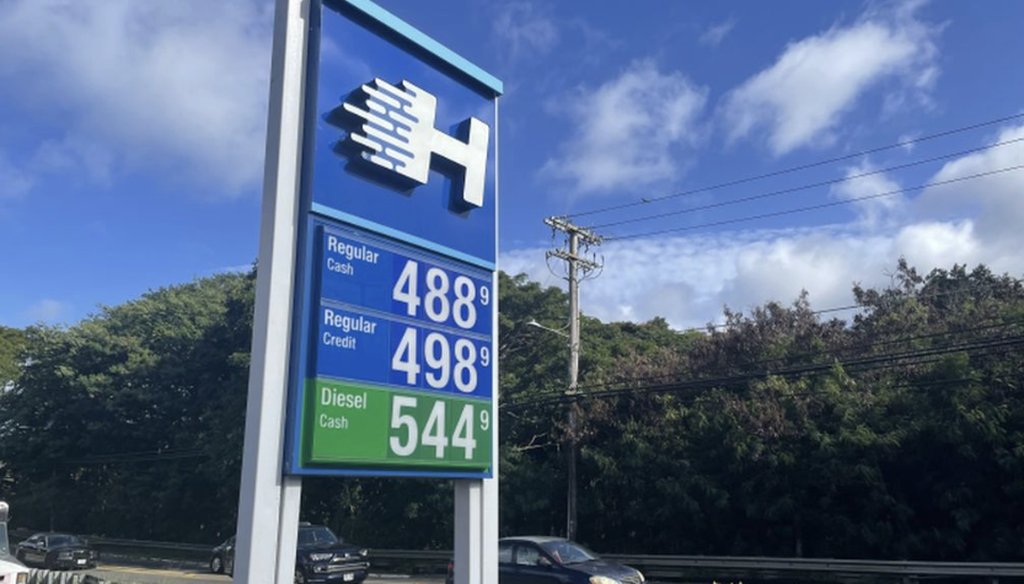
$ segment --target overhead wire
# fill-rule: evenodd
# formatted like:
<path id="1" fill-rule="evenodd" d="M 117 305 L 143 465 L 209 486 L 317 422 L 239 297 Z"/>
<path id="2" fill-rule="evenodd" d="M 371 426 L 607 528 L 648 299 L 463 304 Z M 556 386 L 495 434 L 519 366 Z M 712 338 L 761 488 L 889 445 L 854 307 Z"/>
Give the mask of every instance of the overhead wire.
<path id="1" fill-rule="evenodd" d="M 586 216 L 645 205 L 699 193 L 721 189 L 793 173 L 857 158 L 872 154 L 909 146 L 932 140 L 1024 118 L 1024 112 L 1016 114 L 1009 115 L 901 141 L 891 144 L 867 149 L 845 155 L 830 158 L 810 163 L 798 165 L 779 170 L 727 181 L 652 198 L 644 198 L 639 201 L 608 206 L 565 215 L 575 219 Z"/>
<path id="2" fill-rule="evenodd" d="M 604 242 L 613 242 L 675 232 L 686 231 L 709 227 L 713 227 L 801 213 L 852 204 L 862 201 L 883 198 L 926 188 L 952 184 L 1024 169 L 1024 164 L 1022 164 L 950 179 L 942 181 L 938 181 L 912 187 L 897 189 L 881 193 L 791 209 L 737 218 L 680 227 L 675 227 L 639 233 L 615 236 L 608 236 L 604 237 Z"/>
<path id="3" fill-rule="evenodd" d="M 783 361 L 793 361 L 823 355 L 835 355 L 861 349 L 866 350 L 882 346 L 906 343 L 955 335 L 960 335 L 975 332 L 1012 327 L 1024 324 L 1024 319 L 1016 319 L 1008 321 L 958 330 L 945 331 L 907 337 L 902 337 L 827 349 L 817 351 L 801 353 L 774 358 L 760 359 L 743 364 L 747 367 Z M 679 373 L 666 374 L 629 378 L 623 378 L 599 383 L 583 384 L 579 386 L 580 391 L 591 390 L 633 382 L 650 382 L 681 377 Z"/>
<path id="4" fill-rule="evenodd" d="M 993 143 L 978 147 L 888 167 L 818 182 L 757 194 L 727 200 L 689 208 L 587 226 L 590 229 L 599 229 L 654 220 L 674 216 L 730 206 L 766 199 L 827 186 L 832 186 L 868 177 L 948 159 L 961 157 L 969 154 L 1024 142 L 1024 137 L 1020 137 Z"/>
<path id="5" fill-rule="evenodd" d="M 690 388 L 707 388 L 738 383 L 747 383 L 772 377 L 797 378 L 802 376 L 828 374 L 837 363 L 851 374 L 938 362 L 945 355 L 962 352 L 972 354 L 978 351 L 1003 348 L 1011 349 L 1024 345 L 1024 335 L 1009 336 L 942 347 L 899 353 L 876 355 L 860 359 L 782 369 L 760 371 L 681 382 L 659 384 L 637 387 L 623 387 L 615 389 L 567 394 L 563 392 L 553 392 L 520 402 L 508 401 L 501 403 L 500 408 L 511 409 L 568 402 L 580 399 L 601 399 L 629 394 L 654 393 L 665 393 Z M 916 361 L 894 363 L 912 359 Z"/>
<path id="6" fill-rule="evenodd" d="M 867 306 L 860 304 L 852 304 L 843 306 L 833 307 L 811 311 L 810 314 L 817 315 L 843 311 L 867 308 Z M 965 290 L 955 289 L 941 292 L 937 292 L 913 296 L 912 298 L 919 300 L 925 300 L 963 293 Z M 680 330 L 681 333 L 692 332 L 702 332 L 711 329 L 725 328 L 731 326 L 731 323 L 710 323 L 699 327 L 690 327 Z M 1024 280 L 1013 278 L 1009 278 L 1016 284 L 1024 283 Z M 982 288 L 988 288 L 988 285 L 983 285 Z"/>

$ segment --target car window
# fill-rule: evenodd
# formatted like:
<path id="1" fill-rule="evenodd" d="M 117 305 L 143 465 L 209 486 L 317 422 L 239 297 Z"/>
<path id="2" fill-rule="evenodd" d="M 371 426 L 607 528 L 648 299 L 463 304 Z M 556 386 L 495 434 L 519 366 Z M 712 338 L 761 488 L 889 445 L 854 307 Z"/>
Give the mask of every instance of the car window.
<path id="1" fill-rule="evenodd" d="M 326 527 L 322 527 L 300 528 L 298 543 L 305 546 L 320 544 L 333 544 L 338 542 L 337 537 Z"/>
<path id="2" fill-rule="evenodd" d="M 597 555 L 576 543 L 568 541 L 560 541 L 556 540 L 542 544 L 542 548 L 559 563 L 564 564 L 575 564 L 597 559 Z"/>
<path id="3" fill-rule="evenodd" d="M 48 543 L 49 547 L 57 546 L 72 545 L 78 545 L 81 543 L 74 536 L 66 535 L 56 535 L 50 537 Z"/>
<path id="4" fill-rule="evenodd" d="M 504 542 L 499 544 L 499 554 L 498 558 L 500 563 L 507 564 L 512 564 L 513 548 L 513 543 Z"/>
<path id="5" fill-rule="evenodd" d="M 533 566 L 538 565 L 541 556 L 540 551 L 537 547 L 527 544 L 522 544 L 517 548 L 516 559 L 516 564 Z"/>

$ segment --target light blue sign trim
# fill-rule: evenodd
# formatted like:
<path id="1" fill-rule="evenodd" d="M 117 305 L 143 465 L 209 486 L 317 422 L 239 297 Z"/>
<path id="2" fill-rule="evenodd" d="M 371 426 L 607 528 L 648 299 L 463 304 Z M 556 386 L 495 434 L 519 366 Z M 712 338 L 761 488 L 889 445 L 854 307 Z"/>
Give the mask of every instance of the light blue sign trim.
<path id="1" fill-rule="evenodd" d="M 411 25 L 370 0 L 343 0 L 349 5 L 439 58 L 443 61 L 461 71 L 494 92 L 496 96 L 503 94 L 503 82 L 472 63 Z"/>
<path id="2" fill-rule="evenodd" d="M 496 264 L 414 235 L 371 221 L 338 210 L 319 203 L 312 203 L 311 211 L 322 216 L 334 219 L 420 247 L 482 268 L 494 272 L 497 268 Z"/>

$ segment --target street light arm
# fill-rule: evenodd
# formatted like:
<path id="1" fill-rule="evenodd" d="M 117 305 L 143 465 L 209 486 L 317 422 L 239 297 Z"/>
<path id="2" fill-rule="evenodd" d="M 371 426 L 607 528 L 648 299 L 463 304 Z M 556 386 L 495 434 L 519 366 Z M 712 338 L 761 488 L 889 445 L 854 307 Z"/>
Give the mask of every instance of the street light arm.
<path id="1" fill-rule="evenodd" d="M 524 324 L 535 327 L 568 338 L 571 336 L 569 334 L 561 330 L 555 329 L 541 324 L 537 321 L 532 318 Z"/>

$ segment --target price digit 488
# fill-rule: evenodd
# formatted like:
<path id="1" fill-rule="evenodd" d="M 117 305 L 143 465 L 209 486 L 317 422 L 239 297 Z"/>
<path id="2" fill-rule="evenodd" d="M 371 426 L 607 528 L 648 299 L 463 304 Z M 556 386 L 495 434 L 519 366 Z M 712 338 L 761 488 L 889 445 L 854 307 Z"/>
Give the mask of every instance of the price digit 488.
<path id="1" fill-rule="evenodd" d="M 438 267 L 428 267 L 423 281 L 426 289 L 424 295 L 420 296 L 420 262 L 407 259 L 392 289 L 392 300 L 405 305 L 405 313 L 411 317 L 418 317 L 421 308 L 428 319 L 435 323 L 444 324 L 450 319 L 460 328 L 468 330 L 476 326 L 478 319 L 476 303 L 478 296 L 481 306 L 489 306 L 489 286 L 483 285 L 478 288 L 474 280 L 464 275 L 455 275 L 454 282 L 448 271 Z"/>

